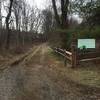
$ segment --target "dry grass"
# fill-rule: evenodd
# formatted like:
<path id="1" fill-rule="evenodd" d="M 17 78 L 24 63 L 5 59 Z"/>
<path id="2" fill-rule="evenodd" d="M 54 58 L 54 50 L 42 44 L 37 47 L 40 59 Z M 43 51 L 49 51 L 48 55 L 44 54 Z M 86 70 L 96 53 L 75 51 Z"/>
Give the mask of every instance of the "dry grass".
<path id="1" fill-rule="evenodd" d="M 57 69 L 60 73 L 61 74 L 62 74 L 68 78 L 69 79 L 79 84 L 87 85 L 90 86 L 95 87 L 99 87 L 100 89 L 100 65 L 97 65 L 93 63 L 83 63 L 79 66 L 78 67 L 73 69 L 69 67 L 68 68 L 68 64 L 65 68 L 63 58 L 56 54 L 51 50 L 50 50 L 49 54 L 52 59 L 53 62 L 56 68 L 56 71 Z"/>
<path id="2" fill-rule="evenodd" d="M 15 48 L 7 50 L 4 49 L 0 50 L 0 70 L 2 70 L 11 65 L 11 66 L 15 64 L 16 64 L 22 60 L 32 52 L 33 52 L 36 47 L 37 46 L 34 46 L 30 47 L 26 47 L 17 49 L 19 48 Z"/>

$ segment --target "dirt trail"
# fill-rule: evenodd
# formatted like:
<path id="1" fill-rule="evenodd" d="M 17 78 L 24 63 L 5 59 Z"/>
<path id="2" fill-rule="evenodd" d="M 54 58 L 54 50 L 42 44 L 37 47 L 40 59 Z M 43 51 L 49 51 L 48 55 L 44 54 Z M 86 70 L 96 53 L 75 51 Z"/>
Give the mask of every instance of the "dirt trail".
<path id="1" fill-rule="evenodd" d="M 0 100 L 100 100 L 99 95 L 99 93 L 95 95 L 95 91 L 87 88 L 76 84 L 72 82 L 65 77 L 61 77 L 63 76 L 52 67 L 54 67 L 52 63 L 51 65 L 51 60 L 48 54 L 49 47 L 45 44 L 41 44 L 43 45 L 37 47 L 35 51 L 34 51 L 29 55 L 19 64 L 11 68 L 11 66 L 2 73 L 0 73 Z"/>
<path id="2" fill-rule="evenodd" d="M 7 67 L 7 63 L 5 66 L 4 65 L 0 73 L 0 100 L 16 100 L 16 97 L 18 97 L 23 94 L 23 90 L 24 86 L 23 88 L 24 83 L 24 79 L 26 75 L 25 76 L 24 65 L 25 61 L 28 61 L 33 56 L 37 53 L 41 46 L 36 46 L 38 47 L 34 50 L 32 47 L 32 50 L 31 50 L 23 56 L 20 58 L 15 60 L 14 62 L 18 62 L 15 64 L 14 63 L 12 68 L 12 64 L 11 62 L 11 67 L 9 63 Z M 20 61 L 21 58 L 21 63 Z M 33 49 L 34 51 L 32 51 Z M 27 55 L 28 54 L 30 55 Z"/>

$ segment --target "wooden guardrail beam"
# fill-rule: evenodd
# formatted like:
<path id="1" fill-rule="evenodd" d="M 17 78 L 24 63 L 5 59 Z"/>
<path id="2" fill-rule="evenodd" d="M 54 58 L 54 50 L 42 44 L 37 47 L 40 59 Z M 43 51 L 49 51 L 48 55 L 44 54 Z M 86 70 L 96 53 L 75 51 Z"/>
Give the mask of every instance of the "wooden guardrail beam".
<path id="1" fill-rule="evenodd" d="M 54 47 L 55 48 L 53 48 L 55 52 L 63 56 L 64 58 L 64 64 L 66 67 L 66 60 L 69 60 L 72 64 L 72 53 L 68 51 L 64 50 L 63 49 Z"/>

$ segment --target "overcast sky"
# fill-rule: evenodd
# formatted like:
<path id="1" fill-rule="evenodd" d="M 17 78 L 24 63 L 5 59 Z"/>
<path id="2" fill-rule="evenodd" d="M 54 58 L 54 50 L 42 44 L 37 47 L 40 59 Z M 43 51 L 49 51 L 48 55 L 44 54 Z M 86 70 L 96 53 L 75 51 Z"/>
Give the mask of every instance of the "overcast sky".
<path id="1" fill-rule="evenodd" d="M 27 0 L 27 1 L 31 6 L 35 5 L 40 9 L 42 10 L 46 8 L 47 6 L 48 8 L 48 4 L 49 0 Z M 80 19 L 78 15 L 73 15 L 73 17 L 79 21 L 79 24 L 82 20 L 81 17 Z"/>
<path id="2" fill-rule="evenodd" d="M 40 9 L 42 10 L 43 9 L 47 6 L 46 4 L 48 0 L 27 0 L 27 1 L 31 6 L 35 5 Z"/>

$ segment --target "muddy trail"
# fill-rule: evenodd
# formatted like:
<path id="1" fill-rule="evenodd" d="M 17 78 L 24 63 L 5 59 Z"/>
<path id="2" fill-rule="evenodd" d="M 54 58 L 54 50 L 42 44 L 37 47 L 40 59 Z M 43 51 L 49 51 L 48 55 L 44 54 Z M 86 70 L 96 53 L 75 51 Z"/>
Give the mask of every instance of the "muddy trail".
<path id="1" fill-rule="evenodd" d="M 48 54 L 50 48 L 45 44 L 41 44 L 43 45 L 36 46 L 38 47 L 23 59 L 19 62 L 15 63 L 11 66 L 6 68 L 3 72 L 0 72 L 0 100 L 100 100 L 100 91 L 99 89 L 91 88 L 77 84 L 71 81 L 65 76 L 55 69 L 52 59 L 51 57 L 50 59 L 49 52 Z"/>

